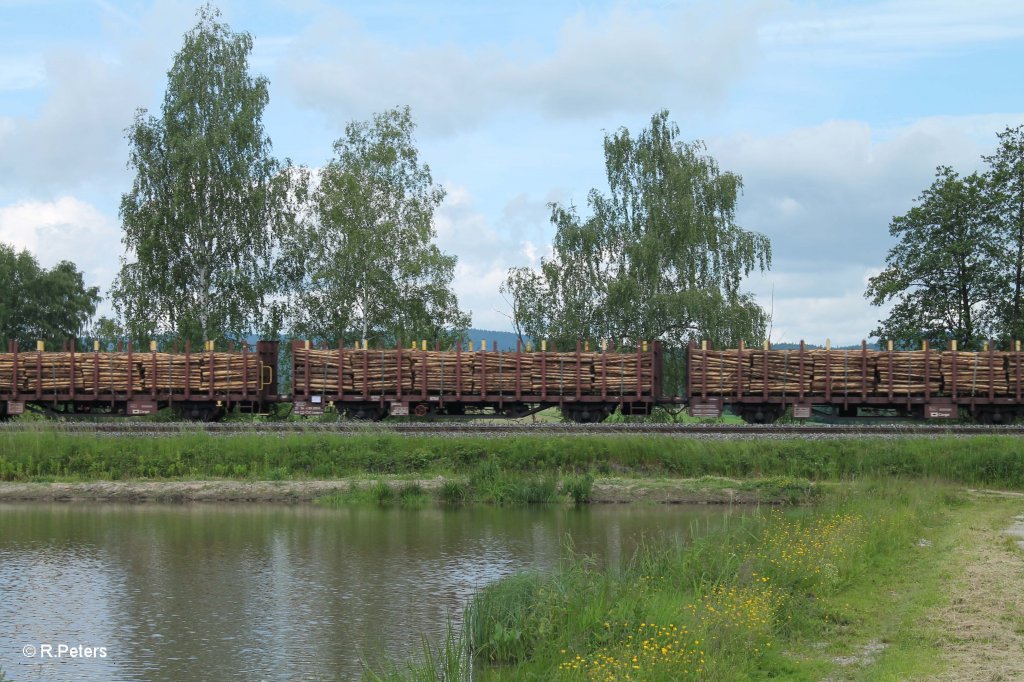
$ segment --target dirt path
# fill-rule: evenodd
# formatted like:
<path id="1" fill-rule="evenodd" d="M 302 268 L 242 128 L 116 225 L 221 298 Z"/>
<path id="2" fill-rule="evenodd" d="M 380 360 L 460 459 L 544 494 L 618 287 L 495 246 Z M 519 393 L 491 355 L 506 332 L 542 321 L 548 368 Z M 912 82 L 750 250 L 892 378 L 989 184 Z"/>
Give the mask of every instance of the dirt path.
<path id="1" fill-rule="evenodd" d="M 0 501 L 87 501 L 138 502 L 242 502 L 307 503 L 318 497 L 348 491 L 353 483 L 361 486 L 370 485 L 374 481 L 364 478 L 352 480 L 250 481 L 228 480 L 193 481 L 102 481 L 75 483 L 0 483 Z M 753 490 L 738 490 L 723 488 L 703 488 L 694 481 L 629 481 L 622 480 L 609 483 L 595 482 L 592 492 L 592 503 L 728 504 L 773 504 L 779 501 Z M 393 479 L 386 481 L 396 487 L 416 482 L 429 492 L 439 487 L 445 479 L 439 477 L 414 481 Z"/>
<path id="2" fill-rule="evenodd" d="M 975 680 L 999 681 L 1024 680 L 1024 552 L 1017 544 L 1019 540 L 1003 529 L 989 527 L 973 526 L 969 528 L 971 541 L 960 548 L 959 557 L 950 557 L 964 562 L 964 571 L 950 586 L 952 600 L 927 618 L 934 631 L 944 633 L 941 644 L 947 669 L 944 674 L 931 678 L 937 682 Z M 1013 524 L 1019 529 L 1019 520 Z"/>

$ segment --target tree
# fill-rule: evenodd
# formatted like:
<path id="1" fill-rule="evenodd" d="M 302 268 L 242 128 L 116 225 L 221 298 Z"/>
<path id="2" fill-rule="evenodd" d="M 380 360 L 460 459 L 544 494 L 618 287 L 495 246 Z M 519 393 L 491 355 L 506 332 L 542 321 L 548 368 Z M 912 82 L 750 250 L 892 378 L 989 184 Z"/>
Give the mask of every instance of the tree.
<path id="1" fill-rule="evenodd" d="M 197 340 L 228 334 L 238 337 L 266 323 L 266 298 L 274 292 L 274 254 L 277 235 L 287 222 L 286 197 L 291 176 L 270 155 L 270 142 L 260 121 L 269 98 L 267 79 L 249 75 L 248 59 L 253 43 L 249 33 L 233 33 L 227 25 L 218 21 L 220 13 L 208 4 L 198 10 L 198 23 L 188 32 L 168 74 L 168 84 L 159 119 L 139 110 L 127 135 L 130 145 L 129 167 L 136 172 L 132 189 L 122 197 L 120 212 L 124 230 L 123 241 L 127 254 L 112 291 L 116 310 L 125 319 L 131 335 L 141 339 L 166 330 Z"/>
<path id="2" fill-rule="evenodd" d="M 308 223 L 293 234 L 288 250 L 295 278 L 293 331 L 297 335 L 333 341 L 371 339 L 392 344 L 396 339 L 446 338 L 468 327 L 469 317 L 460 310 L 451 286 L 456 258 L 441 252 L 435 244 L 434 212 L 446 194 L 433 182 L 428 165 L 420 163 L 413 136 L 415 126 L 408 107 L 376 114 L 371 122 L 351 122 L 334 146 L 335 156 L 319 174 Z"/>
<path id="3" fill-rule="evenodd" d="M 876 306 L 894 300 L 896 304 L 888 317 L 870 334 L 894 341 L 902 347 L 915 347 L 925 338 L 937 343 L 956 338 L 962 349 L 977 348 L 992 333 L 997 317 L 997 308 L 1005 280 L 1000 271 L 1001 247 L 992 230 L 984 176 L 974 173 L 963 179 L 949 167 L 938 167 L 934 183 L 919 196 L 917 205 L 904 215 L 893 218 L 888 231 L 900 241 L 888 252 L 884 271 L 870 280 L 865 296 Z"/>
<path id="4" fill-rule="evenodd" d="M 739 291 L 742 278 L 754 270 L 769 268 L 771 253 L 768 238 L 737 226 L 734 209 L 742 183 L 738 175 L 721 171 L 700 142 L 681 142 L 678 126 L 668 121 L 667 110 L 653 115 L 650 126 L 634 137 L 624 128 L 604 139 L 608 195 L 592 189 L 587 198 L 591 216 L 581 220 L 573 206 L 551 205 L 551 219 L 556 228 L 552 258 L 543 260 L 540 271 L 512 268 L 502 290 L 511 295 L 516 324 L 531 335 L 549 336 L 566 344 L 578 338 L 659 339 L 679 348 L 692 339 L 708 339 L 717 344 L 736 344 L 740 339 L 756 343 L 765 336 L 766 316 L 751 295 Z"/>
<path id="5" fill-rule="evenodd" d="M 1007 338 L 1016 339 L 1024 338 L 1024 125 L 1013 128 L 1009 127 L 999 134 L 1000 146 L 994 155 L 982 157 L 991 167 L 986 176 L 993 223 L 997 234 L 1004 247 L 999 255 L 999 261 L 1007 279 L 1009 296 L 1001 303 L 999 311 L 1000 322 L 999 329 Z"/>
<path id="6" fill-rule="evenodd" d="M 101 299 L 98 287 L 86 287 L 82 273 L 70 261 L 62 261 L 49 270 L 40 267 L 34 256 L 26 250 L 19 252 L 7 245 L 0 243 L 0 280 L 6 285 L 0 289 L 0 340 L 4 351 L 10 341 L 16 340 L 23 349 L 33 348 L 35 340 L 44 340 L 53 346 L 74 338 L 81 338 L 84 327 L 95 313 L 97 305 Z"/>

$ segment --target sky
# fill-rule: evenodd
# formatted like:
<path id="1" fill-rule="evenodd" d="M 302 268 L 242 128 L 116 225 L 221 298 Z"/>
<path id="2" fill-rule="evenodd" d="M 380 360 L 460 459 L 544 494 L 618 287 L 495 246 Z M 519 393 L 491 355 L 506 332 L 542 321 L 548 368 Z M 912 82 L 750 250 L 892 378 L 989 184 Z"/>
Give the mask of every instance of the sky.
<path id="1" fill-rule="evenodd" d="M 702 140 L 721 168 L 743 176 L 737 223 L 771 238 L 773 266 L 743 284 L 772 315 L 771 340 L 847 344 L 864 339 L 886 313 L 863 298 L 868 278 L 880 272 L 894 240 L 887 231 L 892 218 L 909 210 L 943 164 L 964 173 L 983 168 L 982 155 L 995 152 L 997 132 L 1024 123 L 1024 4 L 1017 0 L 722 1 L 698 0 L 459 2 L 422 1 L 220 0 L 225 22 L 254 36 L 251 70 L 269 78 L 270 100 L 263 120 L 276 156 L 315 168 L 326 164 L 347 123 L 396 106 L 411 106 L 420 154 L 448 195 L 435 216 L 439 246 L 459 259 L 453 288 L 478 329 L 510 330 L 509 306 L 498 292 L 509 266 L 538 265 L 553 240 L 549 203 L 575 204 L 585 215 L 588 190 L 604 188 L 603 135 L 623 127 L 638 133 L 656 111 L 667 108 L 685 140 Z M 124 133 L 138 108 L 159 112 L 168 70 L 200 3 L 165 0 L 0 0 L 0 241 L 31 250 L 46 268 L 69 258 L 106 294 L 123 254 L 117 206 L 132 182 Z"/>

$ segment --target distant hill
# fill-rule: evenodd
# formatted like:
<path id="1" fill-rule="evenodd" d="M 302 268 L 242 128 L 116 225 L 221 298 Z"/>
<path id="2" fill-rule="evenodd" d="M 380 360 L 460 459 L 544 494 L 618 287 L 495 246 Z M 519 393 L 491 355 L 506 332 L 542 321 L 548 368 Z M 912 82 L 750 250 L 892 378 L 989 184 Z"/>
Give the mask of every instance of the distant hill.
<path id="1" fill-rule="evenodd" d="M 469 329 L 467 333 L 467 339 L 473 342 L 474 349 L 478 349 L 481 342 L 486 342 L 488 349 L 492 349 L 496 341 L 498 350 L 509 351 L 515 351 L 518 337 L 515 333 L 499 331 L 474 329 Z"/>
<path id="2" fill-rule="evenodd" d="M 794 350 L 799 349 L 799 343 L 772 343 L 772 349 L 777 350 Z M 856 345 L 840 346 L 833 345 L 832 350 L 861 350 L 861 344 L 854 344 Z M 818 349 L 823 349 L 824 345 L 808 344 L 805 343 L 805 349 L 809 350 Z M 877 343 L 867 343 L 868 350 L 879 350 L 881 346 Z"/>
<path id="3" fill-rule="evenodd" d="M 486 341 L 488 349 L 493 349 L 493 344 L 497 342 L 499 350 L 509 350 L 513 351 L 516 349 L 517 335 L 511 332 L 475 329 L 469 329 L 467 339 L 473 340 L 474 348 L 479 348 L 480 341 Z M 772 348 L 778 350 L 795 350 L 799 348 L 799 343 L 773 343 Z M 833 350 L 860 350 L 860 344 L 845 346 L 832 346 Z M 812 344 L 804 344 L 807 350 L 824 348 L 824 346 Z M 876 343 L 868 343 L 868 350 L 877 350 L 881 347 Z"/>

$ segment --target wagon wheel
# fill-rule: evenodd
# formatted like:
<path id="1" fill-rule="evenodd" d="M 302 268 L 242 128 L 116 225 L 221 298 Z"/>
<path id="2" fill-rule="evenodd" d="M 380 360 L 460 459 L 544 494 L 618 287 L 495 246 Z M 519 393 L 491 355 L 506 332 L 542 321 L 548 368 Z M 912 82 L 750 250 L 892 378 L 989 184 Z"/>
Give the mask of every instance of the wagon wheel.
<path id="1" fill-rule="evenodd" d="M 429 413 L 429 409 L 428 405 L 424 404 L 418 404 L 414 409 L 414 414 L 418 417 L 426 417 Z"/>

